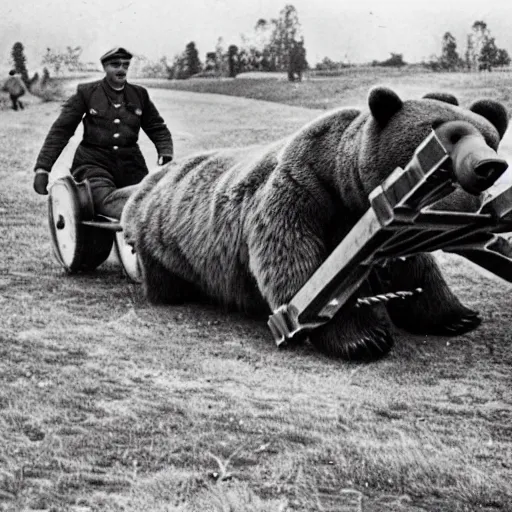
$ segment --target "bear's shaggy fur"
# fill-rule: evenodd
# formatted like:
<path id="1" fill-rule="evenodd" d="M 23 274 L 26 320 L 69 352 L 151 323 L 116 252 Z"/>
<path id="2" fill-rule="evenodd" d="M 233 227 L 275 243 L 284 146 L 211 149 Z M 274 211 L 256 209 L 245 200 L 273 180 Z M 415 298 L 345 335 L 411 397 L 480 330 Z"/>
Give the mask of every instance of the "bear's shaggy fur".
<path id="1" fill-rule="evenodd" d="M 507 127 L 508 117 L 503 105 L 490 100 L 479 101 L 468 109 L 459 107 L 454 96 L 433 94 L 424 99 L 402 101 L 396 93 L 386 88 L 378 87 L 370 91 L 367 111 L 350 108 L 335 110 L 309 124 L 290 137 L 268 145 L 209 151 L 190 157 L 177 166 L 172 164 L 147 177 L 125 206 L 122 222 L 127 241 L 133 244 L 142 264 L 145 294 L 152 303 L 176 303 L 205 297 L 215 302 L 247 312 L 269 312 L 288 302 L 369 207 L 368 194 L 398 166 L 404 167 L 421 141 L 438 125 L 453 120 L 467 121 L 478 129 L 489 146 L 496 150 Z M 332 355 L 350 359 L 372 359 L 387 353 L 392 345 L 389 318 L 397 325 L 415 333 L 455 335 L 474 329 L 481 322 L 476 313 L 463 306 L 448 288 L 432 256 L 423 254 L 405 260 L 392 261 L 364 284 L 358 293 L 420 288 L 425 290 L 418 300 L 390 302 L 388 308 L 354 308 L 347 303 L 330 322 L 310 333 L 310 340 L 321 350 Z M 478 199 L 457 191 L 442 206 L 454 209 L 478 209 Z"/>

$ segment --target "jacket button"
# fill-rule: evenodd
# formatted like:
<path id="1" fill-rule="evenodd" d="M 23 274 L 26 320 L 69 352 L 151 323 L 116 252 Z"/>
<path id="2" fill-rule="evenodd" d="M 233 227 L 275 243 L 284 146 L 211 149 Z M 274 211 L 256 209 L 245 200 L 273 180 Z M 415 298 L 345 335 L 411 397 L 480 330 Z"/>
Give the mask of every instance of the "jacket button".
<path id="1" fill-rule="evenodd" d="M 120 124 L 121 120 L 117 118 L 112 121 L 116 124 Z"/>
<path id="2" fill-rule="evenodd" d="M 117 150 L 120 148 L 117 146 L 113 146 L 113 150 Z"/>
<path id="3" fill-rule="evenodd" d="M 120 134 L 118 133 L 114 133 L 113 136 L 115 138 L 119 138 Z"/>

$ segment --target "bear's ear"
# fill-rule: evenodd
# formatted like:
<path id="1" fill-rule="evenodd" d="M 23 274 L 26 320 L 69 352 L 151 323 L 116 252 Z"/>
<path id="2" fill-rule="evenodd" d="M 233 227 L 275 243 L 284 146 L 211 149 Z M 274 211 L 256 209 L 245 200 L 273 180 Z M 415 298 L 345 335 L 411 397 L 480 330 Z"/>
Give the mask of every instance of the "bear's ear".
<path id="1" fill-rule="evenodd" d="M 451 94 L 447 93 L 439 92 L 433 92 L 427 94 L 423 96 L 423 99 L 432 99 L 444 102 L 458 107 L 459 103 L 456 97 Z"/>
<path id="2" fill-rule="evenodd" d="M 508 126 L 509 118 L 507 111 L 504 106 L 500 103 L 490 99 L 482 99 L 484 100 L 479 100 L 472 104 L 469 109 L 473 112 L 484 117 L 494 125 L 498 132 L 501 140 Z"/>
<path id="3" fill-rule="evenodd" d="M 369 92 L 368 101 L 369 107 L 373 117 L 382 126 L 386 125 L 389 120 L 393 117 L 393 115 L 401 109 L 403 103 L 399 96 L 393 91 L 384 87 L 375 87 Z"/>

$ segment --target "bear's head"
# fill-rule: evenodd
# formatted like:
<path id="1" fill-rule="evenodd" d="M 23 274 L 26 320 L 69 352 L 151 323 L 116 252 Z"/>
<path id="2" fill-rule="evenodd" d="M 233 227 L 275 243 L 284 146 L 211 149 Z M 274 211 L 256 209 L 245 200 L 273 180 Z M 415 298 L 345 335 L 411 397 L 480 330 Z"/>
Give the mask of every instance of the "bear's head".
<path id="1" fill-rule="evenodd" d="M 508 125 L 508 115 L 504 106 L 493 100 L 481 100 L 474 103 L 468 108 L 460 107 L 455 97 L 449 94 L 441 93 L 428 94 L 423 99 L 403 101 L 393 90 L 382 87 L 375 87 L 370 91 L 368 99 L 369 111 L 357 129 L 358 135 L 354 133 L 351 143 L 358 153 L 355 161 L 358 185 L 363 188 L 357 195 L 367 197 L 373 189 L 387 178 L 396 167 L 405 167 L 412 157 L 419 144 L 434 130 L 442 130 L 449 122 L 458 121 L 459 125 L 481 137 L 483 144 L 496 151 Z M 453 209 L 477 209 L 479 204 L 478 198 L 459 192 L 456 198 L 451 199 Z M 360 206 L 366 209 L 367 203 Z"/>

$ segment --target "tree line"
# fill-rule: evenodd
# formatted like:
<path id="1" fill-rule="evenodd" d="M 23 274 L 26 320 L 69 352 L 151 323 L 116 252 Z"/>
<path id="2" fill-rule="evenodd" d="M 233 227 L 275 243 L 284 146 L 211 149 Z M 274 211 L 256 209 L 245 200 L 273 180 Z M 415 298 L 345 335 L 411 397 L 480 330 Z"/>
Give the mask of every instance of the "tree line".
<path id="1" fill-rule="evenodd" d="M 308 67 L 305 45 L 297 10 L 293 5 L 288 4 L 280 12 L 278 18 L 268 20 L 259 18 L 252 33 L 248 35 L 242 35 L 242 42 L 240 46 L 231 44 L 226 47 L 222 38 L 218 40 L 215 48 L 207 52 L 203 63 L 200 59 L 198 50 L 194 41 L 188 43 L 183 53 L 176 55 L 170 65 L 165 58 L 160 61 L 160 65 L 164 67 L 170 79 L 181 79 L 200 74 L 216 76 L 226 76 L 233 77 L 242 72 L 255 71 L 286 72 L 290 81 L 301 80 L 303 73 Z"/>
<path id="2" fill-rule="evenodd" d="M 206 53 L 204 62 L 201 61 L 196 43 L 192 41 L 187 44 L 184 51 L 174 56 L 171 62 L 165 56 L 156 62 L 152 61 L 141 55 L 135 55 L 132 65 L 141 75 L 159 77 L 166 76 L 171 79 L 184 79 L 200 74 L 207 76 L 226 76 L 233 77 L 240 73 L 250 71 L 271 71 L 286 72 L 289 80 L 301 80 L 304 71 L 308 68 L 305 45 L 297 10 L 293 5 L 287 4 L 280 12 L 278 18 L 258 19 L 252 33 L 241 35 L 242 45 L 231 44 L 226 47 L 222 38 L 219 38 L 214 49 Z M 81 59 L 82 46 L 67 46 L 65 51 L 48 48 L 41 62 L 47 76 L 49 68 L 53 74 L 58 75 L 63 71 L 99 71 L 96 65 L 89 63 L 84 64 Z"/>
<path id="3" fill-rule="evenodd" d="M 51 68 L 54 73 L 58 75 L 64 67 L 69 71 L 81 71 L 94 70 L 90 64 L 85 64 L 81 61 L 82 47 L 67 47 L 65 52 L 60 52 L 47 48 L 46 54 L 43 57 L 41 63 L 43 66 L 42 77 L 39 77 L 39 73 L 35 72 L 33 76 L 29 78 L 29 73 L 27 67 L 24 47 L 21 42 L 16 42 L 11 49 L 11 57 L 14 69 L 21 77 L 26 86 L 30 89 L 33 84 L 41 80 L 43 85 L 47 83 L 50 79 L 50 72 L 48 68 Z"/>
<path id="4" fill-rule="evenodd" d="M 441 41 L 441 55 L 431 57 L 428 61 L 420 63 L 425 67 L 434 71 L 491 71 L 496 68 L 510 65 L 511 59 L 506 49 L 499 48 L 487 25 L 484 21 L 478 20 L 473 23 L 470 33 L 466 36 L 466 48 L 463 56 L 459 53 L 456 39 L 449 31 L 444 34 Z M 389 58 L 382 61 L 374 60 L 369 64 L 373 66 L 392 67 L 401 67 L 407 65 L 402 53 L 391 53 Z M 317 63 L 316 69 L 320 71 L 337 70 L 354 65 L 343 62 L 337 62 L 325 57 L 321 62 Z"/>
<path id="5" fill-rule="evenodd" d="M 477 71 L 492 71 L 492 69 L 510 65 L 511 59 L 506 49 L 498 47 L 494 38 L 491 34 L 490 30 L 485 22 L 481 20 L 477 20 L 472 25 L 471 30 L 466 39 L 466 47 L 463 57 L 458 51 L 456 38 L 448 31 L 443 35 L 442 42 L 441 56 L 432 58 L 426 65 L 430 68 L 436 71 L 458 71 L 462 70 Z"/>
<path id="6" fill-rule="evenodd" d="M 201 61 L 196 43 L 192 41 L 187 44 L 183 52 L 176 54 L 170 63 L 166 56 L 155 63 L 142 56 L 135 56 L 132 65 L 139 76 L 154 77 L 166 77 L 170 79 L 184 79 L 194 76 L 226 76 L 233 77 L 243 72 L 254 71 L 286 72 L 289 81 L 301 80 L 304 72 L 308 67 L 305 44 L 297 11 L 293 4 L 288 4 L 280 12 L 278 18 L 258 19 L 251 33 L 241 35 L 242 43 L 225 45 L 223 39 L 219 38 L 215 47 L 210 51 L 206 52 L 204 62 Z M 431 57 L 429 61 L 421 64 L 434 71 L 490 71 L 495 68 L 510 65 L 511 59 L 506 49 L 499 48 L 486 23 L 480 19 L 473 23 L 466 40 L 466 48 L 463 56 L 459 52 L 456 39 L 449 31 L 444 34 L 441 43 L 441 55 Z M 65 69 L 69 71 L 99 71 L 97 64 L 91 63 L 84 64 L 81 59 L 82 46 L 68 46 L 64 52 L 48 48 L 40 63 L 44 66 L 42 80 L 43 87 L 50 78 L 49 68 L 57 76 Z M 18 42 L 13 45 L 11 54 L 14 66 L 28 87 L 40 80 L 37 73 L 31 78 L 29 77 L 22 43 Z M 407 65 L 401 53 L 391 53 L 390 57 L 383 61 L 372 61 L 371 65 L 376 66 L 399 67 Z M 352 66 L 346 63 L 333 61 L 328 56 L 315 65 L 318 71 L 329 71 Z"/>

